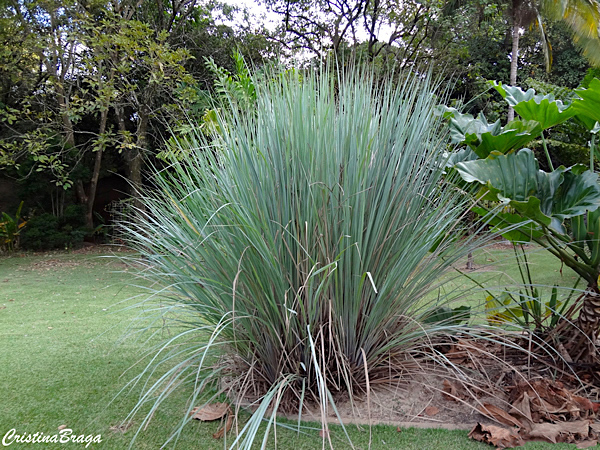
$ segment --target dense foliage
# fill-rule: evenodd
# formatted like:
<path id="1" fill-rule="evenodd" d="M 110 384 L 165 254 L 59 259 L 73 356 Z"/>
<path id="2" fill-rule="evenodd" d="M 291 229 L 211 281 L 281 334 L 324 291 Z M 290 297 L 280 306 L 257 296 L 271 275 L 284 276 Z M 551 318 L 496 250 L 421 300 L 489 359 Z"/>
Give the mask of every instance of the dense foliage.
<path id="1" fill-rule="evenodd" d="M 155 295 L 169 302 L 162 310 L 162 317 L 173 317 L 187 328 L 157 353 L 155 360 L 168 367 L 168 373 L 145 393 L 141 404 L 155 401 L 155 390 L 166 392 L 201 375 L 193 394 L 196 399 L 210 380 L 228 376 L 232 396 L 258 395 L 262 406 L 238 439 L 253 439 L 252 423 L 258 423 L 277 392 L 276 406 L 302 412 L 304 403 L 320 402 L 322 409 L 335 408 L 334 398 L 368 391 L 370 383 L 399 379 L 416 367 L 414 357 L 425 352 L 434 333 L 457 328 L 469 312 L 463 307 L 453 314 L 446 307 L 462 293 L 454 289 L 444 290 L 440 276 L 469 251 L 470 241 L 457 242 L 466 200 L 460 191 L 442 182 L 445 142 L 430 81 L 411 76 L 396 88 L 389 82 L 378 88 L 370 77 L 353 74 L 337 77 L 305 73 L 300 80 L 292 73 L 257 83 L 255 115 L 231 110 L 230 123 L 220 122 L 221 135 L 212 143 L 202 134 L 178 141 L 183 157 L 159 175 L 155 192 L 144 199 L 148 212 L 130 226 L 135 248 L 144 255 L 142 275 L 153 281 Z M 215 368 L 207 364 L 206 354 L 224 350 L 230 363 Z M 183 361 L 172 356 L 186 354 Z"/>
<path id="2" fill-rule="evenodd" d="M 12 212 L 23 199 L 25 204 L 24 216 L 46 212 L 60 217 L 66 206 L 75 203 L 85 206 L 85 219 L 88 229 L 97 225 L 94 212 L 101 212 L 107 201 L 96 194 L 111 173 L 119 173 L 130 181 L 129 194 L 135 196 L 145 184 L 144 169 L 165 149 L 164 142 L 171 130 L 185 130 L 189 119 L 198 119 L 213 107 L 216 72 L 206 67 L 205 57 L 212 58 L 215 67 L 235 72 L 234 49 L 243 55 L 249 67 L 258 68 L 267 61 L 280 57 L 306 65 L 333 55 L 345 63 L 360 58 L 384 76 L 390 68 L 429 66 L 434 72 L 457 80 L 450 96 L 490 115 L 504 115 L 507 108 L 485 90 L 485 79 L 509 82 L 510 60 L 516 61 L 519 76 L 574 89 L 589 67 L 587 61 L 577 52 L 572 31 L 587 20 L 586 9 L 573 9 L 570 2 L 555 2 L 554 10 L 542 1 L 543 27 L 537 31 L 523 27 L 518 61 L 510 56 L 515 7 L 509 2 L 482 3 L 478 0 L 443 2 L 403 2 L 401 7 L 394 2 L 342 1 L 300 1 L 293 4 L 271 0 L 264 4 L 280 16 L 279 26 L 268 32 L 251 13 L 220 3 L 201 4 L 196 1 L 166 5 L 160 2 L 98 2 L 16 0 L 1 3 L 0 20 L 0 177 L 16 180 L 18 185 L 0 208 Z M 564 145 L 564 139 L 555 139 L 557 149 L 576 161 L 581 147 Z M 553 64 L 550 74 L 545 73 L 546 61 L 541 43 L 551 43 Z M 56 187 L 66 192 L 39 203 L 38 199 Z M 42 183 L 47 183 L 35 194 L 26 185 Z M 587 36 L 576 42 L 587 45 L 595 42 Z M 558 23 L 548 20 L 561 16 L 569 20 Z M 555 13 L 562 7 L 564 15 Z"/>
<path id="3" fill-rule="evenodd" d="M 518 243 L 535 241 L 576 272 L 587 284 L 587 288 L 578 298 L 577 304 L 553 325 L 563 330 L 548 336 L 555 346 L 563 345 L 572 361 L 596 362 L 595 343 L 599 332 L 600 318 L 598 305 L 600 268 L 600 186 L 595 167 L 595 136 L 600 129 L 600 79 L 592 79 L 587 89 L 581 88 L 573 92 L 573 98 L 566 102 L 556 100 L 552 94 L 540 95 L 530 88 L 526 93 L 517 87 L 493 83 L 496 89 L 523 119 L 511 121 L 503 128 L 498 121 L 490 125 L 481 113 L 477 118 L 445 107 L 445 114 L 449 117 L 453 142 L 468 147 L 454 154 L 450 164 L 460 175 L 464 181 L 478 186 L 476 212 L 485 217 L 510 241 Z M 546 145 L 544 131 L 573 119 L 578 120 L 590 135 L 589 166 L 578 164 L 568 167 L 555 167 Z M 540 135 L 549 171 L 542 171 L 533 153 L 526 145 Z M 530 300 L 523 295 L 522 301 L 526 303 Z"/>
<path id="4" fill-rule="evenodd" d="M 169 5 L 166 10 L 161 3 L 95 2 L 61 1 L 41 2 L 25 0 L 2 3 L 0 19 L 0 176 L 19 181 L 8 203 L 0 202 L 0 209 L 10 210 L 25 199 L 25 214 L 48 212 L 60 217 L 66 206 L 73 203 L 83 205 L 86 226 L 94 227 L 94 212 L 102 211 L 104 204 L 98 204 L 97 191 L 102 179 L 115 172 L 127 178 L 131 186 L 128 192 L 135 197 L 143 185 L 145 167 L 164 146 L 164 141 L 169 132 L 202 115 L 209 102 L 214 75 L 204 65 L 204 57 L 214 57 L 221 66 L 233 67 L 231 54 L 237 47 L 250 63 L 260 64 L 270 55 L 273 45 L 264 40 L 267 33 L 244 26 L 233 27 L 224 24 L 237 9 L 218 4 L 202 5 L 195 1 Z M 39 206 L 35 198 L 57 187 L 66 192 Z M 43 179 L 46 184 L 36 193 L 26 193 L 27 186 Z"/>

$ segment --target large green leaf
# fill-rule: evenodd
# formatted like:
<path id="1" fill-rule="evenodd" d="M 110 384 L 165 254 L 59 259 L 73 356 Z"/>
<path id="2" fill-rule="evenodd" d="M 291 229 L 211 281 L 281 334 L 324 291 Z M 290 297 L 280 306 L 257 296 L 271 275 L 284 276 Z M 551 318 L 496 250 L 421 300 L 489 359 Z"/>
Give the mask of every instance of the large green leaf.
<path id="1" fill-rule="evenodd" d="M 479 140 L 479 136 L 483 133 L 489 133 L 498 134 L 502 128 L 499 120 L 490 125 L 484 115 L 480 114 L 476 119 L 470 114 L 463 114 L 454 108 L 445 108 L 444 117 L 450 117 L 450 134 L 452 142 L 456 144 L 463 144 L 470 145 L 475 143 Z"/>
<path id="2" fill-rule="evenodd" d="M 471 114 L 463 114 L 453 108 L 444 108 L 443 113 L 444 117 L 450 117 L 450 135 L 453 143 L 467 145 L 481 158 L 486 158 L 494 151 L 505 153 L 519 149 L 537 137 L 542 130 L 541 125 L 535 121 L 513 121 L 502 129 L 499 120 L 490 124 L 481 112 L 476 119 Z"/>
<path id="3" fill-rule="evenodd" d="M 512 207 L 526 219 L 530 219 L 547 226 L 552 225 L 552 206 L 554 194 L 562 182 L 564 169 L 562 167 L 551 173 L 540 171 L 538 163 L 530 149 L 524 149 L 516 153 L 505 155 L 493 153 L 485 160 L 470 161 L 457 164 L 456 169 L 465 181 L 472 182 L 476 181 L 485 186 L 489 192 L 498 201 Z"/>
<path id="4" fill-rule="evenodd" d="M 564 180 L 556 193 L 553 208 L 553 215 L 561 219 L 581 215 L 588 211 L 595 211 L 600 205 L 600 187 L 598 183 L 598 175 L 588 170 L 579 174 L 577 170 L 572 169 L 564 173 Z"/>
<path id="5" fill-rule="evenodd" d="M 506 153 L 517 150 L 522 148 L 538 136 L 542 129 L 539 123 L 535 121 L 524 121 L 514 120 L 501 129 L 499 133 L 495 134 L 488 132 L 482 133 L 479 138 L 480 140 L 478 144 L 474 149 L 475 153 L 480 157 L 485 158 L 495 151 L 502 153 Z"/>
<path id="6" fill-rule="evenodd" d="M 456 169 L 466 182 L 477 182 L 485 186 L 487 199 L 495 200 L 514 208 L 515 212 L 522 216 L 523 220 L 528 219 L 547 226 L 560 233 L 566 233 L 563 225 L 564 219 L 578 216 L 600 208 L 600 187 L 598 183 L 598 175 L 578 165 L 566 170 L 563 166 L 550 173 L 539 170 L 539 165 L 531 150 L 524 149 L 515 154 L 502 155 L 494 153 L 484 160 L 467 161 L 456 164 Z M 506 217 L 506 222 L 517 223 L 515 218 Z"/>
<path id="7" fill-rule="evenodd" d="M 447 167 L 454 167 L 457 163 L 465 161 L 469 161 L 478 159 L 478 157 L 471 149 L 467 147 L 468 148 L 462 148 L 451 153 L 447 154 L 447 159 L 444 166 Z"/>
<path id="8" fill-rule="evenodd" d="M 549 174 L 539 170 L 539 165 L 531 149 L 523 149 L 517 153 L 505 155 L 493 153 L 487 159 L 457 163 L 456 168 L 466 182 L 477 181 L 485 186 L 497 196 L 497 200 L 505 203 L 509 201 L 526 202 L 532 195 L 544 199 L 542 207 L 544 211 L 549 212 L 551 204 L 545 198 L 552 198 L 555 190 L 562 180 L 558 179 L 559 172 Z"/>
<path id="9" fill-rule="evenodd" d="M 534 90 L 530 89 L 525 92 L 518 87 L 505 85 L 493 81 L 491 83 L 494 87 L 524 120 L 535 120 L 541 124 L 542 129 L 547 129 L 563 122 L 574 116 L 576 113 L 569 103 L 564 103 L 560 100 L 556 100 L 553 94 L 543 95 L 540 94 L 536 95 Z"/>
<path id="10" fill-rule="evenodd" d="M 588 89 L 577 89 L 575 91 L 580 98 L 573 100 L 572 107 L 574 111 L 578 116 L 591 130 L 592 127 L 587 124 L 595 124 L 595 122 L 600 122 L 600 81 L 598 78 L 594 78 L 590 83 Z"/>

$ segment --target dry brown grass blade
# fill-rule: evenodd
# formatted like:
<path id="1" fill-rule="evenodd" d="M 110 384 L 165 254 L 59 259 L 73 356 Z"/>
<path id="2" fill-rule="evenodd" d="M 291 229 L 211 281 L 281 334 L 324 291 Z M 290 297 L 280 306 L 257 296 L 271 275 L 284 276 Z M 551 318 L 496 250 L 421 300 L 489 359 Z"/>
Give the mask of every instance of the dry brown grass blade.
<path id="1" fill-rule="evenodd" d="M 369 378 L 369 374 L 367 364 L 367 359 L 366 354 L 363 348 L 361 348 L 363 359 L 365 375 L 366 383 L 367 405 L 369 424 L 369 442 L 368 447 L 370 450 L 372 443 L 372 425 L 371 406 L 370 385 Z"/>

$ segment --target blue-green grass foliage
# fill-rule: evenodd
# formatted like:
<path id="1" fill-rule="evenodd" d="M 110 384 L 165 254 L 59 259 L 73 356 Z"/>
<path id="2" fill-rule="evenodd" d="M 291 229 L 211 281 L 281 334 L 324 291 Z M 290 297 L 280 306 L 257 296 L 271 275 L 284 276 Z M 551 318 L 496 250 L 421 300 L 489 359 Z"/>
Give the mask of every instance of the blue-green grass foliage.
<path id="1" fill-rule="evenodd" d="M 254 416 L 270 416 L 266 405 L 297 410 L 312 401 L 321 402 L 321 414 L 333 406 L 337 394 L 366 392 L 367 384 L 399 378 L 436 332 L 460 326 L 455 319 L 445 323 L 428 319 L 436 307 L 458 297 L 460 293 L 441 290 L 443 274 L 471 249 L 470 241 L 461 237 L 460 220 L 466 209 L 463 193 L 443 180 L 445 128 L 435 113 L 439 90 L 428 76 L 409 75 L 400 83 L 375 83 L 369 74 L 351 72 L 340 75 L 326 70 L 320 74 L 291 72 L 256 82 L 257 99 L 253 109 L 245 113 L 236 109 L 220 118 L 219 135 L 210 140 L 199 132 L 176 141 L 178 154 L 184 157 L 156 175 L 156 187 L 145 199 L 146 212 L 130 226 L 134 246 L 143 254 L 144 275 L 154 281 L 155 297 L 164 301 L 164 310 L 180 321 L 185 330 L 162 347 L 143 375 L 156 375 L 154 381 L 148 381 L 138 408 L 148 401 L 159 403 L 179 383 L 193 386 L 192 408 L 205 384 L 226 375 L 233 390 L 252 392 L 265 400 Z M 250 445 L 259 422 L 249 422 L 238 442 Z M 166 366 L 166 374 L 159 378 L 155 366 Z M 219 365 L 209 354 L 224 355 Z"/>

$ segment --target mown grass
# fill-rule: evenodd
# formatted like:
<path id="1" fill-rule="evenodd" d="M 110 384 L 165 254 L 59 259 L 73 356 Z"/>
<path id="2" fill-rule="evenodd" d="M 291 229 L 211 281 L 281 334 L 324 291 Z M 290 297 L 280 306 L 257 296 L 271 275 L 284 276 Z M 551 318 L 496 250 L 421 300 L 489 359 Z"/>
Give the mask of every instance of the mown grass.
<path id="1" fill-rule="evenodd" d="M 115 430 L 138 400 L 135 392 L 112 399 L 141 368 L 137 366 L 128 371 L 142 356 L 146 344 L 134 339 L 121 341 L 131 321 L 140 311 L 125 308 L 138 301 L 133 297 L 144 294 L 125 265 L 113 258 L 105 258 L 90 254 L 57 253 L 0 258 L 0 436 L 14 427 L 19 434 L 40 432 L 54 435 L 60 425 L 66 425 L 78 435 L 102 435 L 102 443 L 92 447 L 107 449 L 122 449 L 127 447 L 140 422 L 135 422 L 125 433 Z M 465 431 L 428 430 L 408 428 L 398 432 L 395 426 L 373 426 L 371 448 L 378 449 L 490 448 L 469 440 Z M 188 393 L 180 392 L 171 396 L 135 442 L 135 449 L 155 449 L 168 439 L 185 410 Z M 178 448 L 223 449 L 224 441 L 211 438 L 219 423 L 195 423 L 185 427 L 178 443 Z M 276 434 L 278 449 L 311 449 L 323 446 L 318 424 L 313 424 L 314 429 L 300 434 L 279 427 Z M 533 258 L 540 283 L 553 284 L 570 277 L 564 270 L 562 279 L 555 261 L 544 253 L 537 253 Z M 349 426 L 348 430 L 357 448 L 367 448 L 369 443 L 368 427 Z M 504 249 L 475 255 L 477 265 L 503 260 L 510 253 Z M 337 448 L 347 448 L 340 431 L 334 429 L 332 435 Z M 79 448 L 78 444 L 60 445 L 48 444 L 43 448 Z M 41 446 L 14 443 L 12 448 L 37 448 Z M 547 448 L 547 444 L 528 444 L 527 448 Z M 275 447 L 273 433 L 267 448 Z M 508 269 L 509 276 L 514 276 L 513 268 Z M 565 445 L 551 448 L 573 448 Z"/>
<path id="2" fill-rule="evenodd" d="M 458 299 L 458 304 L 465 304 L 482 311 L 485 306 L 485 300 L 488 292 L 497 295 L 502 290 L 516 292 L 522 289 L 522 280 L 512 247 L 507 244 L 495 242 L 475 252 L 473 256 L 473 262 L 475 270 L 470 271 L 466 269 L 466 258 L 454 267 L 468 276 L 462 276 L 454 272 L 445 275 L 452 279 L 442 288 L 447 290 L 452 289 L 468 293 L 464 299 Z M 559 289 L 559 295 L 566 297 L 577 281 L 578 275 L 566 266 L 560 264 L 558 260 L 543 248 L 536 245 L 527 245 L 525 249 L 533 283 L 543 295 L 549 296 L 554 284 L 565 289 Z M 584 289 L 585 283 L 581 280 L 576 289 Z"/>

